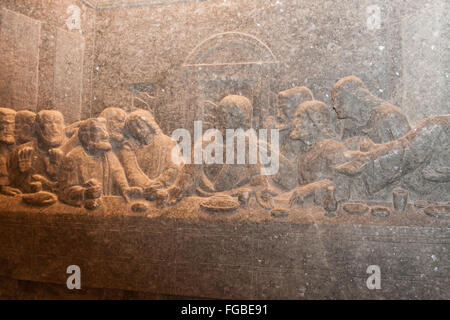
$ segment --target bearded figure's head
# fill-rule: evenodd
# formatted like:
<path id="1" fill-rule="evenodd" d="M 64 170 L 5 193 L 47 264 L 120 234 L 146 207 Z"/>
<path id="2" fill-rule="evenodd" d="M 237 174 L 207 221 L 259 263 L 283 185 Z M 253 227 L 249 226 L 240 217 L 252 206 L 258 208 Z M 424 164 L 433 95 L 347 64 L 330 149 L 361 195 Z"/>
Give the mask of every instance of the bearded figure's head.
<path id="1" fill-rule="evenodd" d="M 16 112 L 14 110 L 6 108 L 0 108 L 0 143 L 5 143 L 3 144 L 11 145 L 15 143 L 14 133 L 15 127 L 15 116 Z"/>
<path id="2" fill-rule="evenodd" d="M 125 122 L 127 117 L 127 113 L 123 110 L 119 108 L 115 107 L 110 107 L 103 110 L 99 116 L 100 117 L 106 119 L 107 123 L 107 128 L 110 138 L 112 144 L 119 145 L 124 141 L 124 134 Z"/>
<path id="3" fill-rule="evenodd" d="M 282 91 L 278 93 L 277 110 L 277 119 L 279 126 L 278 126 L 280 130 L 287 129 L 294 118 L 298 106 L 302 103 L 306 101 L 310 101 L 314 99 L 311 91 L 307 87 L 301 86 L 296 87 Z"/>
<path id="4" fill-rule="evenodd" d="M 355 76 L 348 76 L 341 79 L 333 86 L 331 95 L 335 112 L 338 119 L 347 119 L 360 125 L 365 124 L 368 120 L 371 112 L 373 108 L 381 104 L 383 101 L 379 98 L 370 92 L 362 80 Z"/>
<path id="5" fill-rule="evenodd" d="M 308 149 L 314 145 L 317 140 L 334 138 L 334 132 L 331 128 L 330 121 L 330 112 L 327 106 L 322 101 L 308 101 L 303 103 L 298 107 L 293 124 L 294 127 L 290 135 L 290 139 L 298 140 L 302 142 L 304 149 Z"/>
<path id="6" fill-rule="evenodd" d="M 26 143 L 34 139 L 35 133 L 35 127 L 36 113 L 26 110 L 21 110 L 16 113 L 15 118 L 15 138 L 18 145 Z"/>
<path id="7" fill-rule="evenodd" d="M 253 109 L 251 103 L 249 99 L 243 96 L 235 95 L 229 95 L 222 99 L 217 107 L 216 124 L 219 131 L 225 132 L 226 129 L 237 129 L 241 128 L 245 130 L 251 128 L 252 124 L 252 119 Z"/>
<path id="8" fill-rule="evenodd" d="M 108 151 L 112 149 L 109 139 L 110 138 L 107 129 L 107 123 L 106 119 L 102 118 L 93 118 L 85 120 L 80 126 L 78 133 L 78 137 L 81 144 L 88 153 L 94 155 L 103 153 Z"/>
<path id="9" fill-rule="evenodd" d="M 164 134 L 156 122 L 153 116 L 148 110 L 139 109 L 129 114 L 126 120 L 125 126 L 127 134 L 143 145 L 147 145 L 151 143 L 155 135 L 160 135 Z"/>
<path id="10" fill-rule="evenodd" d="M 64 118 L 60 111 L 53 110 L 42 110 L 37 114 L 35 122 L 36 132 L 39 144 L 43 147 L 50 148 L 55 148 L 61 146 L 64 140 L 64 128 L 65 130 Z"/>

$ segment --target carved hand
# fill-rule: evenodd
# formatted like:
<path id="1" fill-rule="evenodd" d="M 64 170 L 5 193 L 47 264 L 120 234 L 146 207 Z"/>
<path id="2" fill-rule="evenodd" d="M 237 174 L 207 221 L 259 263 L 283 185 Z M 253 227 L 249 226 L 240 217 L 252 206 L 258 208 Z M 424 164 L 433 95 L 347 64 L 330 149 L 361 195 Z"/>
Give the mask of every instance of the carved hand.
<path id="1" fill-rule="evenodd" d="M 63 151 L 58 148 L 53 148 L 48 151 L 49 155 L 49 159 L 51 164 L 57 165 L 61 163 L 62 163 L 63 159 L 64 159 L 64 155 Z"/>
<path id="2" fill-rule="evenodd" d="M 154 190 L 163 188 L 164 186 L 162 182 L 155 180 L 150 180 L 150 181 L 145 187 L 146 191 L 148 189 L 154 189 Z"/>
<path id="3" fill-rule="evenodd" d="M 339 173 L 349 176 L 356 176 L 362 173 L 369 163 L 370 159 L 366 154 L 359 152 L 350 152 L 350 151 L 345 153 L 345 157 L 351 160 L 343 164 L 335 167 L 334 170 Z"/>
<path id="4" fill-rule="evenodd" d="M 32 159 L 34 151 L 35 150 L 31 147 L 25 147 L 18 151 L 18 163 L 20 172 L 25 172 L 29 171 L 32 167 Z"/>
<path id="5" fill-rule="evenodd" d="M 304 190 L 308 190 L 306 188 L 302 187 L 298 187 L 293 190 L 291 195 L 289 199 L 289 207 L 291 207 L 291 208 L 297 205 L 301 205 L 304 203 L 304 199 L 307 194 L 308 193 Z"/>
<path id="6" fill-rule="evenodd" d="M 9 196 L 18 196 L 22 194 L 22 192 L 18 189 L 12 187 L 6 186 L 0 186 L 0 193 Z"/>
<path id="7" fill-rule="evenodd" d="M 45 177 L 41 175 L 37 174 L 33 174 L 35 175 L 32 175 L 32 180 L 33 178 L 34 182 L 39 182 L 41 185 L 41 189 L 42 189 L 42 185 L 46 186 L 46 187 L 51 189 L 56 188 L 57 184 L 57 182 L 53 182 L 49 180 Z M 39 189 L 38 184 L 35 184 L 37 189 Z M 38 190 L 37 190 L 33 192 L 37 192 L 42 190 Z"/>
<path id="8" fill-rule="evenodd" d="M 376 145 L 370 138 L 366 137 L 362 137 L 360 143 L 360 151 L 364 152 L 368 152 L 374 150 L 376 147 Z"/>
<path id="9" fill-rule="evenodd" d="M 151 201 L 155 201 L 156 199 L 156 191 L 164 186 L 160 183 L 156 182 L 152 180 L 144 189 L 144 195 L 147 200 Z"/>
<path id="10" fill-rule="evenodd" d="M 442 183 L 449 182 L 450 182 L 450 167 L 427 167 L 422 170 L 422 174 L 425 179 L 429 181 Z"/>
<path id="11" fill-rule="evenodd" d="M 169 205 L 173 205 L 175 204 L 182 199 L 183 193 L 182 189 L 178 187 L 174 186 L 172 186 L 167 190 L 168 192 L 167 204 Z"/>
<path id="12" fill-rule="evenodd" d="M 101 197 L 102 193 L 102 188 L 99 186 L 94 186 L 85 189 L 85 199 L 97 199 Z"/>
<path id="13" fill-rule="evenodd" d="M 259 205 L 265 209 L 269 210 L 274 208 L 274 205 L 273 196 L 277 194 L 272 190 L 269 188 L 264 189 L 264 190 L 255 192 L 256 199 Z"/>
<path id="14" fill-rule="evenodd" d="M 123 195 L 126 201 L 129 202 L 129 198 L 141 198 L 143 194 L 143 189 L 140 187 L 130 187 L 128 188 L 127 188 L 123 191 Z"/>
<path id="15" fill-rule="evenodd" d="M 84 186 L 85 188 L 84 195 L 85 199 L 97 199 L 101 197 L 103 192 L 102 193 L 102 188 L 100 184 L 94 179 L 90 179 Z"/>

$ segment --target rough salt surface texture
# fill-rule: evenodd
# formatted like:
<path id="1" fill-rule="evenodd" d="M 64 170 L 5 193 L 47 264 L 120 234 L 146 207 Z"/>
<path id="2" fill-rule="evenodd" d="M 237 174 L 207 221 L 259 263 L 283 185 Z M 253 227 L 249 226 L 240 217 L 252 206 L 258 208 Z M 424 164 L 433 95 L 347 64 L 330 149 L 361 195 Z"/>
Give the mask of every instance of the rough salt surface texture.
<path id="1" fill-rule="evenodd" d="M 182 1 L 129 0 L 40 2 L 3 0 L 0 5 L 0 298 L 123 298 L 162 299 L 176 298 L 301 299 L 354 298 L 449 299 L 450 259 L 450 111 L 448 91 L 449 2 L 442 0 L 371 1 L 226 0 Z M 231 165 L 180 164 L 173 160 L 172 152 L 176 142 L 169 137 L 175 129 L 186 128 L 193 134 L 194 120 L 202 120 L 205 129 L 280 129 L 280 151 L 273 150 L 274 141 L 257 143 L 279 161 L 278 171 L 268 176 L 260 174 L 262 163 Z M 80 265 L 84 290 L 74 293 L 65 289 L 67 265 Z M 381 289 L 369 290 L 367 267 L 377 265 L 382 271 Z M 200 134 L 191 146 L 214 147 L 210 139 Z"/>

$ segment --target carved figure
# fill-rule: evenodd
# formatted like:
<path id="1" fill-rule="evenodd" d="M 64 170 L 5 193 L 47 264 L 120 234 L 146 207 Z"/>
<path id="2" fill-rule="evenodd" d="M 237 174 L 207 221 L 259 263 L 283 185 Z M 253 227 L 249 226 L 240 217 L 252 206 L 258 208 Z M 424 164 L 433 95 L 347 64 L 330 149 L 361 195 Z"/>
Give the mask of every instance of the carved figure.
<path id="1" fill-rule="evenodd" d="M 261 169 L 261 165 L 259 161 L 255 164 L 249 164 L 248 159 L 248 154 L 246 154 L 247 161 L 243 164 L 186 164 L 180 174 L 175 183 L 168 191 L 168 203 L 171 204 L 177 202 L 183 197 L 192 195 L 196 193 L 202 196 L 211 196 L 219 192 L 233 194 L 241 195 L 241 188 L 248 186 L 253 190 L 252 194 L 254 194 L 259 204 L 264 208 L 269 209 L 273 208 L 273 202 L 272 197 L 274 193 L 266 176 L 260 175 Z M 251 128 L 252 110 L 251 102 L 246 97 L 234 95 L 229 95 L 222 99 L 218 106 L 215 121 L 217 130 L 222 133 L 226 133 L 226 129 L 241 129 L 246 130 Z M 204 135 L 200 140 L 195 142 L 195 144 L 201 144 L 202 148 L 207 147 L 212 141 Z M 226 152 L 225 146 L 217 142 L 217 149 Z M 223 160 L 227 156 L 223 154 Z"/>
<path id="2" fill-rule="evenodd" d="M 107 195 L 121 194 L 128 201 L 130 195 L 142 193 L 142 189 L 129 187 L 124 171 L 119 161 L 113 152 L 106 126 L 106 120 L 102 118 L 91 118 L 83 122 L 79 127 L 78 136 L 81 145 L 70 152 L 66 156 L 60 178 L 60 188 L 59 199 L 68 204 L 76 206 L 84 206 L 89 209 L 93 209 L 99 206 L 99 200 L 102 196 Z"/>
<path id="3" fill-rule="evenodd" d="M 107 123 L 107 129 L 110 136 L 110 140 L 113 150 L 116 154 L 122 145 L 124 141 L 124 129 L 125 121 L 127 114 L 124 110 L 114 107 L 108 107 L 100 113 L 99 117 L 106 119 Z M 64 144 L 63 149 L 65 153 L 67 153 L 72 150 L 80 144 L 78 138 L 78 130 L 83 121 L 78 121 L 65 127 L 65 133 L 68 139 Z"/>
<path id="4" fill-rule="evenodd" d="M 65 140 L 64 129 L 64 120 L 63 116 L 59 111 L 51 110 L 43 110 L 37 114 L 35 122 L 35 131 L 36 139 L 22 145 L 17 148 L 13 156 L 12 165 L 12 186 L 19 188 L 26 193 L 38 192 L 42 189 L 48 191 L 57 192 L 57 178 L 62 160 L 64 156 L 64 152 L 61 148 Z"/>
<path id="5" fill-rule="evenodd" d="M 327 193 L 327 189 L 331 186 L 334 176 L 334 167 L 344 162 L 348 159 L 345 154 L 346 149 L 345 145 L 338 141 L 330 123 L 330 113 L 328 108 L 323 102 L 317 101 L 308 101 L 301 104 L 297 110 L 294 122 L 294 128 L 290 135 L 291 139 L 297 140 L 301 143 L 300 147 L 302 154 L 298 162 L 298 182 L 299 186 L 294 190 L 290 201 L 292 206 L 295 203 L 302 203 L 309 197 L 314 200 L 316 204 L 321 205 Z"/>
<path id="6" fill-rule="evenodd" d="M 301 143 L 297 140 L 289 138 L 293 128 L 293 123 L 298 106 L 305 101 L 310 101 L 314 99 L 312 92 L 307 88 L 303 86 L 299 87 L 295 87 L 278 93 L 278 123 L 280 151 L 280 167 L 278 173 L 270 178 L 275 185 L 275 186 L 285 191 L 293 189 L 297 184 L 298 179 L 297 174 L 298 160 L 301 153 Z"/>
<path id="7" fill-rule="evenodd" d="M 344 152 L 346 149 L 344 145 L 338 141 L 335 133 L 330 124 L 330 113 L 328 108 L 323 102 L 317 101 L 308 101 L 299 106 L 295 117 L 294 124 L 295 127 L 291 133 L 290 138 L 301 143 L 300 148 L 303 154 L 299 159 L 298 168 L 299 186 L 324 179 L 332 179 L 334 165 L 339 164 L 345 161 Z"/>
<path id="8" fill-rule="evenodd" d="M 10 178 L 11 154 L 14 149 L 15 140 L 14 135 L 14 124 L 16 112 L 14 110 L 7 108 L 0 108 L 0 193 L 7 195 L 13 196 L 21 194 L 21 191 L 18 189 L 10 186 Z"/>
<path id="9" fill-rule="evenodd" d="M 298 106 L 304 102 L 314 100 L 313 93 L 306 87 L 302 86 L 298 86 L 279 92 L 278 95 L 277 109 L 278 113 L 277 117 L 278 123 L 278 128 L 281 132 L 288 131 L 292 128 L 292 123 L 296 113 Z"/>
<path id="10" fill-rule="evenodd" d="M 373 151 L 359 154 L 358 158 L 336 167 L 337 172 L 352 178 L 362 179 L 367 191 L 371 195 L 389 186 L 394 187 L 397 182 L 406 190 L 415 192 L 416 197 L 427 198 L 431 200 L 450 200 L 450 115 L 432 116 L 425 120 L 417 127 L 401 138 L 382 145 L 377 145 Z"/>
<path id="11" fill-rule="evenodd" d="M 107 123 L 107 129 L 110 139 L 111 144 L 114 151 L 118 151 L 121 147 L 125 139 L 124 134 L 125 122 L 127 117 L 127 113 L 122 109 L 115 107 L 108 107 L 103 110 L 98 117 L 106 119 Z"/>
<path id="12" fill-rule="evenodd" d="M 120 150 L 119 155 L 122 164 L 125 170 L 130 185 L 145 188 L 147 189 L 146 193 L 154 193 L 158 189 L 164 189 L 173 184 L 180 170 L 180 166 L 174 163 L 171 156 L 172 151 L 178 144 L 168 136 L 164 135 L 151 113 L 145 110 L 136 110 L 128 115 L 125 124 L 127 135 L 132 139 L 125 142 Z"/>
<path id="13" fill-rule="evenodd" d="M 36 113 L 26 110 L 21 110 L 16 113 L 15 120 L 15 135 L 16 145 L 20 145 L 29 142 L 33 140 L 35 135 L 35 125 Z"/>
<path id="14" fill-rule="evenodd" d="M 359 152 L 349 151 L 343 143 L 334 140 L 335 136 L 329 125 L 329 110 L 323 103 L 312 101 L 300 105 L 295 120 L 295 128 L 290 137 L 301 140 L 306 153 L 299 162 L 299 181 L 300 187 L 296 188 L 291 199 L 291 203 L 298 202 L 297 198 L 312 194 L 311 192 L 323 194 L 323 188 L 333 183 L 336 189 L 336 200 L 341 201 L 347 201 L 351 196 L 357 199 L 366 199 L 376 197 L 376 193 L 388 187 L 392 188 L 396 185 L 400 185 L 409 191 L 414 191 L 416 197 L 426 197 L 437 200 L 443 193 L 447 199 L 450 189 L 450 162 L 449 115 L 431 117 L 416 128 L 403 137 L 387 143 L 373 146 L 370 152 Z M 321 181 L 328 181 L 328 183 L 317 184 Z"/>
<path id="15" fill-rule="evenodd" d="M 391 141 L 401 137 L 412 130 L 406 117 L 399 108 L 384 100 L 379 98 L 369 91 L 363 82 L 357 76 L 349 76 L 341 79 L 332 87 L 332 98 L 337 117 L 343 121 L 342 140 L 353 138 L 353 144 L 357 144 L 353 149 L 359 149 L 357 146 L 359 137 L 368 137 L 375 143 L 379 144 Z M 351 144 L 347 143 L 348 147 Z"/>

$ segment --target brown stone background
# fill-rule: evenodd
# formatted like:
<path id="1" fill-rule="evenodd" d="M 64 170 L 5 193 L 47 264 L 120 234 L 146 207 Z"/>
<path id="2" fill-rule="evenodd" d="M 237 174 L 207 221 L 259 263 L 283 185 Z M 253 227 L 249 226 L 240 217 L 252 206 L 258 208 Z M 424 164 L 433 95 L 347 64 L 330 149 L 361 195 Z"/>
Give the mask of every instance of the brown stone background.
<path id="1" fill-rule="evenodd" d="M 42 109 L 58 109 L 62 111 L 68 123 L 90 116 L 92 93 L 92 74 L 94 57 L 95 11 L 85 5 L 81 1 L 63 0 L 54 1 L 46 0 L 41 1 L 27 0 L 2 0 L 0 4 L 1 30 L 7 30 L 16 37 L 14 43 L 21 45 L 38 42 L 38 52 L 29 50 L 23 56 L 38 59 L 37 72 L 37 86 L 31 86 L 30 81 L 22 83 L 15 82 L 12 89 L 6 90 L 4 84 L 0 83 L 1 105 L 17 109 L 28 109 L 34 111 L 38 111 Z M 69 30 L 66 25 L 66 20 L 72 15 L 66 11 L 70 5 L 77 5 L 81 10 L 81 33 L 77 30 Z M 22 91 L 21 86 L 26 86 L 31 95 L 37 97 L 35 101 L 24 104 L 17 104 L 15 99 L 10 102 L 10 96 L 14 95 L 15 91 Z M 10 57 L 2 61 L 12 61 L 15 66 L 13 70 L 17 77 L 28 79 L 32 77 L 29 64 L 24 64 L 21 70 L 17 70 L 21 63 Z M 27 32 L 17 33 L 13 30 L 20 30 L 23 21 L 31 21 L 40 25 L 40 33 L 38 38 L 34 33 Z M 5 19 L 5 10 L 16 16 L 13 24 Z M 5 49 L 3 38 L 0 53 L 5 58 Z M 2 64 L 1 74 L 12 68 Z"/>
<path id="2" fill-rule="evenodd" d="M 450 231 L 448 220 L 431 218 L 410 204 L 403 214 L 392 211 L 388 218 L 375 217 L 370 214 L 358 216 L 339 212 L 337 218 L 326 218 L 321 207 L 302 208 L 285 218 L 274 218 L 251 201 L 249 206 L 232 215 L 217 215 L 206 213 L 199 208 L 198 199 L 189 198 L 175 206 L 159 210 L 154 203 L 148 203 L 151 209 L 145 214 L 133 213 L 120 197 L 110 197 L 97 211 L 88 211 L 59 203 L 47 208 L 31 207 L 14 198 L 7 209 L 0 211 L 0 299 L 212 299 L 450 299 L 450 257 L 449 253 Z M 377 264 L 381 270 L 381 290 L 369 290 L 366 285 L 368 265 Z M 81 290 L 68 290 L 66 286 L 68 275 L 66 271 L 71 264 L 81 268 Z M 388 207 L 392 210 L 392 204 L 383 203 Z"/>
<path id="3" fill-rule="evenodd" d="M 305 85 L 312 89 L 316 97 L 331 106 L 330 89 L 339 78 L 352 74 L 359 76 L 375 94 L 400 106 L 414 125 L 429 115 L 449 113 L 448 94 L 448 0 L 362 0 L 358 1 L 268 0 L 207 0 L 203 1 L 149 0 L 69 0 L 1 0 L 0 103 L 7 107 L 36 110 L 54 108 L 61 110 L 69 122 L 98 115 L 106 106 L 118 106 L 128 110 L 144 105 L 135 98 L 141 97 L 154 112 L 166 134 L 181 126 L 189 127 L 192 120 L 202 117 L 204 99 L 216 102 L 226 94 L 235 93 L 250 96 L 257 112 L 275 107 L 277 92 L 296 85 Z M 138 217 L 129 215 L 130 210 L 118 210 L 113 205 L 98 215 L 60 207 L 47 210 L 12 205 L 0 214 L 0 298 L 158 298 L 181 297 L 222 298 L 396 298 L 449 299 L 449 223 L 433 220 L 414 210 L 403 217 L 393 216 L 384 222 L 370 216 L 358 218 L 344 216 L 333 222 L 318 219 L 282 222 L 245 220 L 253 214 L 243 212 L 231 220 L 207 218 L 193 206 L 168 212 L 174 217 Z M 232 31 L 250 35 L 268 47 L 276 64 L 218 66 L 219 61 L 236 62 L 270 57 L 267 51 L 230 44 L 201 61 L 212 64 L 202 70 L 184 67 L 183 63 L 196 46 L 214 35 Z M 367 263 L 378 263 L 387 272 L 382 292 L 369 292 L 365 286 Z M 80 264 L 86 286 L 81 293 L 67 293 L 65 268 L 70 264 Z M 81 32 L 66 27 L 67 9 L 71 4 L 81 8 Z M 380 6 L 380 29 L 369 30 L 367 7 Z"/>
<path id="4" fill-rule="evenodd" d="M 330 90 L 336 80 L 347 75 L 354 74 L 362 78 L 373 92 L 403 108 L 413 124 L 417 124 L 424 118 L 429 115 L 449 112 L 448 95 L 448 49 L 448 20 L 445 16 L 448 1 L 384 1 L 374 0 L 352 1 L 348 0 L 340 1 L 286 0 L 282 1 L 254 0 L 205 1 L 205 2 L 135 8 L 104 10 L 97 12 L 96 52 L 94 76 L 94 91 L 93 114 L 99 113 L 104 106 L 114 104 L 126 107 L 130 105 L 131 98 L 126 83 L 145 81 L 157 83 L 166 91 L 155 94 L 165 97 L 160 105 L 156 105 L 157 113 L 162 121 L 177 118 L 178 108 L 172 106 L 177 98 L 186 103 L 184 98 L 176 95 L 182 90 L 176 82 L 182 79 L 176 72 L 192 49 L 203 40 L 217 33 L 235 31 L 251 34 L 259 39 L 269 47 L 280 62 L 278 70 L 271 77 L 271 88 L 274 93 L 295 85 L 305 85 L 311 88 L 318 99 L 330 104 Z M 381 29 L 368 31 L 366 9 L 370 5 L 378 5 L 381 10 Z M 168 129 L 176 128 L 178 123 L 172 123 Z"/>
<path id="5" fill-rule="evenodd" d="M 182 65 L 191 51 L 204 40 L 219 33 L 233 31 L 245 33 L 255 37 L 270 48 L 279 63 L 269 72 L 262 72 L 263 85 L 257 95 L 263 91 L 270 105 L 274 105 L 277 91 L 297 85 L 305 85 L 311 88 L 317 98 L 330 104 L 330 88 L 339 78 L 352 74 L 360 76 L 377 95 L 398 105 L 404 110 L 414 126 L 429 115 L 448 113 L 450 109 L 448 101 L 448 49 L 449 29 L 446 14 L 449 4 L 444 0 L 409 0 L 405 1 L 369 0 L 356 1 L 270 0 L 215 0 L 178 2 L 169 0 L 112 1 L 21 1 L 3 0 L 0 6 L 36 20 L 41 24 L 40 36 L 37 104 L 28 108 L 60 108 L 65 114 L 68 122 L 97 115 L 107 106 L 116 105 L 128 110 L 137 106 L 133 99 L 133 88 L 141 90 L 143 85 L 150 97 L 148 101 L 166 133 L 181 126 L 190 126 L 190 121 L 202 115 L 201 102 L 188 96 L 198 88 L 185 89 L 192 83 L 191 76 Z M 224 95 L 230 93 L 255 94 L 245 89 L 255 87 L 254 79 L 248 77 L 249 70 L 243 67 L 240 71 L 228 76 L 219 87 Z M 70 16 L 65 10 L 73 3 L 81 8 L 81 34 L 76 30 L 68 30 L 64 21 Z M 374 5 L 380 8 L 380 28 L 372 30 L 368 27 L 368 7 Z M 224 70 L 213 71 L 213 78 L 221 78 Z M 240 52 L 230 59 L 238 62 Z M 209 87 L 211 83 L 201 83 L 200 88 Z M 252 97 L 255 105 L 262 99 Z M 76 97 L 81 86 L 81 100 Z M 211 100 L 221 99 L 216 93 Z M 81 84 L 77 73 L 82 72 Z"/>

